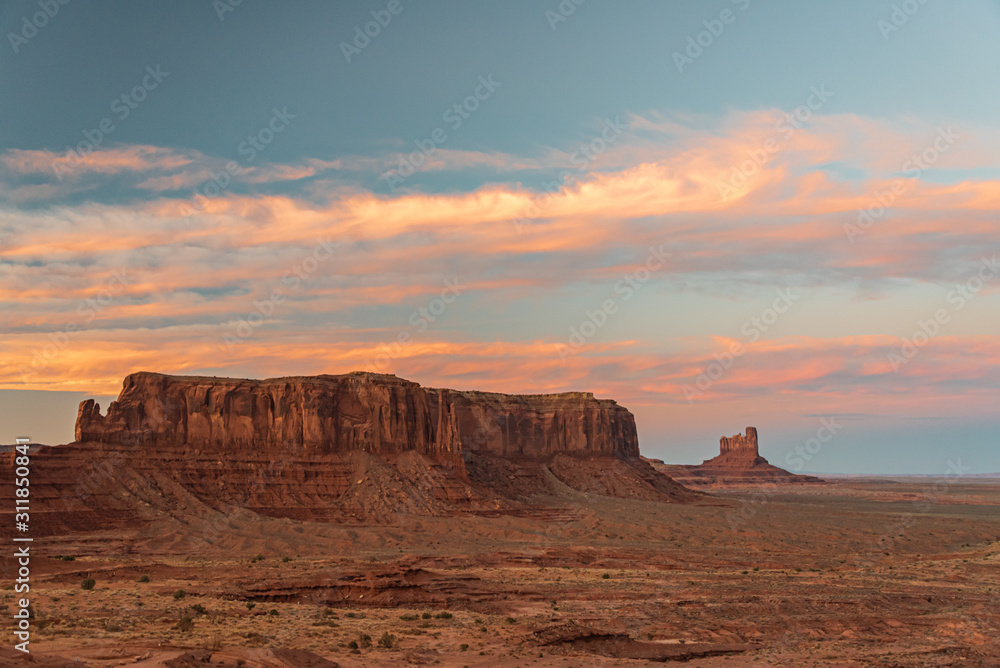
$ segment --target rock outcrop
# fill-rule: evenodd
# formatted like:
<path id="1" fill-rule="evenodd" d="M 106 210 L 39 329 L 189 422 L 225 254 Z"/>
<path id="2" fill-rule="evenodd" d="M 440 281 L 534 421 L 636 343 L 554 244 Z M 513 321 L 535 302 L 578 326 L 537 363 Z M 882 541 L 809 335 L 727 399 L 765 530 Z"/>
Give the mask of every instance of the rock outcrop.
<path id="1" fill-rule="evenodd" d="M 759 456 L 757 431 L 755 427 L 747 427 L 745 434 L 737 434 L 731 437 L 722 437 L 720 440 L 720 457 L 732 453 L 737 456 L 745 458 L 755 458 Z"/>
<path id="2" fill-rule="evenodd" d="M 237 507 L 268 516 L 344 523 L 388 520 L 397 514 L 530 513 L 536 498 L 566 494 L 566 490 L 660 501 L 693 501 L 700 496 L 652 469 L 640 456 L 633 414 L 612 400 L 598 400 L 590 393 L 519 395 L 427 388 L 391 375 L 360 373 L 255 380 L 175 376 L 143 372 L 127 376 L 120 394 L 103 415 L 93 399 L 80 403 L 74 444 L 42 449 L 33 460 L 33 497 L 41 505 L 32 516 L 45 517 L 51 531 L 70 531 L 81 525 L 127 524 L 163 514 L 196 515 L 204 510 Z"/>
<path id="3" fill-rule="evenodd" d="M 684 485 L 700 485 L 723 486 L 735 484 L 772 483 L 791 483 L 822 482 L 819 478 L 794 474 L 772 465 L 759 454 L 757 429 L 751 426 L 746 428 L 746 433 L 720 438 L 720 454 L 712 459 L 706 460 L 700 465 L 666 465 L 659 461 L 649 460 L 658 470 Z"/>
<path id="4" fill-rule="evenodd" d="M 381 454 L 414 451 L 444 462 L 469 451 L 506 457 L 546 457 L 562 453 L 595 456 L 637 457 L 639 453 L 634 416 L 614 401 L 595 399 L 592 393 L 570 393 L 543 395 L 516 395 L 428 388 L 390 375 L 363 373 L 254 380 L 174 376 L 143 372 L 128 375 L 117 401 L 112 402 L 105 417 L 92 399 L 81 403 L 76 426 L 76 440 L 148 447 L 183 445 L 193 449 L 280 450 L 326 454 L 360 451 Z"/>

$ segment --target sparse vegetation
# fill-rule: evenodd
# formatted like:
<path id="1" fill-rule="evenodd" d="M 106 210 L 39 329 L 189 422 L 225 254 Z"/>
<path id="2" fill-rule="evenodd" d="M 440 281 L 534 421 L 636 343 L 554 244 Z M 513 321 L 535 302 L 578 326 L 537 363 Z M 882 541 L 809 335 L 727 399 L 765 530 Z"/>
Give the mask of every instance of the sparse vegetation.
<path id="1" fill-rule="evenodd" d="M 395 647 L 397 643 L 397 640 L 395 636 L 388 632 L 384 632 L 378 641 L 378 646 L 387 649 L 391 649 Z"/>
<path id="2" fill-rule="evenodd" d="M 180 618 L 178 622 L 174 627 L 175 629 L 184 633 L 190 633 L 194 628 L 194 621 L 192 617 L 184 615 Z"/>
<path id="3" fill-rule="evenodd" d="M 174 600 L 179 600 L 177 601 L 184 599 L 186 595 L 185 591 L 181 589 L 174 591 L 173 596 Z"/>
<path id="4" fill-rule="evenodd" d="M 445 611 L 443 611 L 435 615 L 436 618 L 441 619 L 451 619 L 453 618 L 453 614 L 449 612 Z"/>
<path id="5" fill-rule="evenodd" d="M 146 583 L 150 582 L 150 577 L 147 575 L 143 575 L 138 578 L 137 582 L 142 583 Z"/>
<path id="6" fill-rule="evenodd" d="M 370 635 L 366 633 L 361 633 L 359 636 L 358 643 L 361 648 L 367 649 L 372 647 L 372 639 Z"/>
<path id="7" fill-rule="evenodd" d="M 85 590 L 93 590 L 96 584 L 95 579 L 91 578 L 85 578 L 81 584 L 81 588 Z"/>

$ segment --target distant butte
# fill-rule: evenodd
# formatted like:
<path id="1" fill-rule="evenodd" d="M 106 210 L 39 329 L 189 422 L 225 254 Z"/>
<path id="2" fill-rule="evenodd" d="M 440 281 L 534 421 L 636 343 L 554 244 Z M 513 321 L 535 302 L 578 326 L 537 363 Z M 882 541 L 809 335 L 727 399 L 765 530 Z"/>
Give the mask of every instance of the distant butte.
<path id="1" fill-rule="evenodd" d="M 701 465 L 669 465 L 657 460 L 647 460 L 658 470 L 684 485 L 705 486 L 721 486 L 745 484 L 774 483 L 815 483 L 822 482 L 821 478 L 794 474 L 772 465 L 759 454 L 757 429 L 751 426 L 746 428 L 746 433 L 720 438 L 720 454 L 714 458 L 706 460 Z"/>

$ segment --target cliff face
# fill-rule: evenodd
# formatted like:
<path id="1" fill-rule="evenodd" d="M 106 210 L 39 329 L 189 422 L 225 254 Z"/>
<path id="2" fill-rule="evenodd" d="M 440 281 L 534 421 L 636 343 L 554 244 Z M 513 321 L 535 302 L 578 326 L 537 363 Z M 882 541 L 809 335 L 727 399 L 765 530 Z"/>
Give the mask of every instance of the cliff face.
<path id="1" fill-rule="evenodd" d="M 754 458 L 759 456 L 757 431 L 755 427 L 747 427 L 745 435 L 741 434 L 737 434 L 731 437 L 722 437 L 720 440 L 720 455 L 725 455 L 729 453 L 736 453 L 747 457 Z"/>
<path id="2" fill-rule="evenodd" d="M 121 394 L 103 417 L 93 399 L 81 403 L 76 424 L 76 441 L 132 446 L 184 446 L 197 449 L 260 450 L 281 449 L 314 454 L 343 453 L 357 451 L 386 454 L 414 451 L 440 461 L 453 461 L 466 452 L 507 457 L 544 457 L 563 454 L 635 458 L 639 453 L 633 414 L 613 401 L 596 399 L 589 392 L 545 395 L 512 395 L 427 388 L 391 375 L 360 373 L 255 380 L 170 376 L 142 371 L 126 377 Z"/>
<path id="3" fill-rule="evenodd" d="M 585 493 L 666 502 L 695 502 L 700 496 L 660 474 L 640 458 L 633 415 L 613 401 L 595 399 L 592 394 L 514 395 L 426 388 L 390 375 L 363 373 L 253 380 L 169 376 L 145 372 L 128 375 L 119 396 L 103 415 L 93 399 L 80 404 L 74 444 L 40 449 L 32 459 L 33 530 L 41 535 L 158 525 L 161 521 L 193 527 L 217 510 L 229 514 L 236 508 L 261 515 L 340 524 L 395 522 L 398 515 L 530 514 L 550 512 L 539 497 L 563 498 L 567 486 Z M 188 536 L 200 550 L 226 531 L 222 525 Z M 13 471 L 13 459 L 0 457 L 0 466 Z"/>

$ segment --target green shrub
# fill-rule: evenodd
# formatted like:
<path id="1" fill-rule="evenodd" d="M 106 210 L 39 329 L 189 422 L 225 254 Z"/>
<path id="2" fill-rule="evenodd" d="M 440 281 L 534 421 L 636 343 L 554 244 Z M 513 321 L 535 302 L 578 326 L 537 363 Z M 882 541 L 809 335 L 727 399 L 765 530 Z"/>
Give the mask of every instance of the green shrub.
<path id="1" fill-rule="evenodd" d="M 469 649 L 469 645 L 464 643 L 459 646 L 460 651 L 466 651 Z"/>
<path id="2" fill-rule="evenodd" d="M 603 573 L 601 577 L 603 578 L 601 579 L 610 579 L 610 577 L 611 577 L 609 573 Z"/>
<path id="3" fill-rule="evenodd" d="M 81 585 L 82 589 L 87 590 L 93 590 L 97 582 L 92 578 L 87 578 L 82 581 Z"/>
<path id="4" fill-rule="evenodd" d="M 208 611 L 204 607 L 202 604 L 196 604 L 189 607 L 194 612 L 199 615 L 207 615 Z"/>
<path id="5" fill-rule="evenodd" d="M 400 619 L 404 621 L 413 621 L 418 619 L 418 616 L 415 614 L 405 614 L 400 616 Z"/>
<path id="6" fill-rule="evenodd" d="M 150 582 L 150 577 L 147 575 L 143 575 L 138 578 L 138 582 L 142 583 L 146 583 Z"/>
<path id="7" fill-rule="evenodd" d="M 451 619 L 453 618 L 453 614 L 449 612 L 445 611 L 444 611 L 435 615 L 436 618 L 441 619 Z"/>
<path id="8" fill-rule="evenodd" d="M 360 633 L 358 642 L 361 648 L 372 648 L 372 641 L 371 636 L 365 633 Z"/>
<path id="9" fill-rule="evenodd" d="M 189 616 L 182 616 L 174 628 L 179 631 L 187 633 L 194 629 L 194 623 L 193 619 Z"/>
<path id="10" fill-rule="evenodd" d="M 390 649 L 396 646 L 396 637 L 388 632 L 384 632 L 380 638 L 378 642 L 378 646 L 386 649 Z"/>
<path id="11" fill-rule="evenodd" d="M 422 619 L 430 619 L 434 616 L 429 612 L 424 612 L 422 615 Z"/>
<path id="12" fill-rule="evenodd" d="M 186 592 L 181 589 L 174 591 L 173 596 L 174 600 L 180 600 L 186 597 Z"/>

